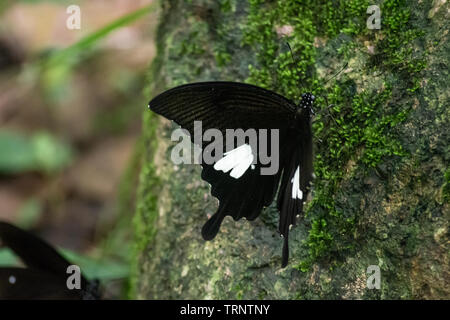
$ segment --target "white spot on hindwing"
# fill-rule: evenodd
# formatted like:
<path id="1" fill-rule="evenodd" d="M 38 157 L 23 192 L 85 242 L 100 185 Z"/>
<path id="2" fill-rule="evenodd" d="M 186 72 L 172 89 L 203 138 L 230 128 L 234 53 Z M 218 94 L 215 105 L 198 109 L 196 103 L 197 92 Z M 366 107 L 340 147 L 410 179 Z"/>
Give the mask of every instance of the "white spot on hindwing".
<path id="1" fill-rule="evenodd" d="M 10 284 L 15 284 L 16 283 L 16 279 L 15 276 L 11 275 L 8 280 Z"/>
<path id="2" fill-rule="evenodd" d="M 300 188 L 300 167 L 298 166 L 296 170 L 293 178 L 291 181 L 293 185 L 292 188 L 292 199 L 296 199 L 297 198 L 301 200 L 303 197 L 303 193 Z"/>
<path id="3" fill-rule="evenodd" d="M 240 178 L 247 170 L 251 165 L 254 158 L 251 147 L 247 144 L 244 144 L 239 147 L 230 151 L 225 153 L 223 158 L 216 162 L 213 169 L 220 171 L 227 172 L 231 169 L 230 176 L 236 179 Z"/>

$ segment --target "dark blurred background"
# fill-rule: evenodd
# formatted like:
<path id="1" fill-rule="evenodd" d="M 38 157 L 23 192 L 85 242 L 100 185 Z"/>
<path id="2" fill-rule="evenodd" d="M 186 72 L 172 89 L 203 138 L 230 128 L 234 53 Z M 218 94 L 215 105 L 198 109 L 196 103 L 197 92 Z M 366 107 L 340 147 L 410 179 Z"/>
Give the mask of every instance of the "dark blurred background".
<path id="1" fill-rule="evenodd" d="M 0 5 L 0 219 L 8 221 L 37 234 L 58 248 L 89 277 L 100 278 L 107 298 L 125 298 L 131 248 L 133 208 L 126 200 L 131 197 L 139 163 L 136 148 L 140 131 L 142 110 L 146 107 L 148 98 L 143 94 L 148 67 L 155 54 L 153 35 L 158 16 L 149 0 L 19 1 L 3 1 Z M 81 9 L 81 30 L 71 30 L 66 27 L 67 7 L 76 3 Z M 16 258 L 7 249 L 0 249 L 0 266 L 17 264 Z"/>

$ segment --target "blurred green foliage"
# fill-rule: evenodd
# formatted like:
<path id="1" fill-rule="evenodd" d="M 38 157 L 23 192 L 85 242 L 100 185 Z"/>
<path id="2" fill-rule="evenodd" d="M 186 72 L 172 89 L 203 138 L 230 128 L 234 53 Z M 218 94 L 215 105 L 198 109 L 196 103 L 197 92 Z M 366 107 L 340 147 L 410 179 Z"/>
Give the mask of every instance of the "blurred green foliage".
<path id="1" fill-rule="evenodd" d="M 27 200 L 26 200 L 19 210 L 17 219 L 17 223 L 24 228 L 28 229 L 35 225 L 41 216 L 44 208 L 42 201 L 38 198 L 33 197 Z"/>
<path id="2" fill-rule="evenodd" d="M 11 250 L 7 249 L 1 249 L 0 252 L 0 266 L 3 267 L 8 267 L 17 266 L 18 262 L 18 260 L 17 258 Z"/>
<path id="3" fill-rule="evenodd" d="M 64 249 L 60 251 L 63 256 L 69 261 L 74 264 L 78 265 L 82 271 L 84 275 L 90 279 L 98 279 L 104 281 L 127 278 L 129 273 L 129 268 L 128 264 L 122 261 L 114 261 L 111 259 L 100 259 L 92 258 L 82 255 L 80 255 L 70 250 Z"/>
<path id="4" fill-rule="evenodd" d="M 49 99 L 60 101 L 66 97 L 68 91 L 69 83 L 74 68 L 78 66 L 95 53 L 101 40 L 105 39 L 109 34 L 126 26 L 147 15 L 155 9 L 156 5 L 153 4 L 140 8 L 113 21 L 105 26 L 83 37 L 79 41 L 72 45 L 62 49 L 49 49 L 42 53 L 40 57 L 37 61 L 25 67 L 23 79 L 28 82 L 33 83 L 39 83 Z"/>
<path id="5" fill-rule="evenodd" d="M 114 21 L 102 28 L 86 36 L 76 43 L 64 49 L 47 52 L 40 59 L 25 66 L 23 80 L 34 83 L 40 83 L 42 87 L 47 93 L 49 98 L 64 98 L 69 79 L 75 66 L 86 58 L 95 46 L 110 33 L 127 25 L 146 15 L 154 9 L 155 5 L 149 5 L 134 11 Z M 47 173 L 51 173 L 61 170 L 71 162 L 73 153 L 69 145 L 64 143 L 48 132 L 37 132 L 28 137 L 19 133 L 2 130 L 0 134 L 0 173 L 9 174 L 14 174 L 31 171 L 41 171 Z M 117 118 L 123 119 L 124 112 L 119 111 L 119 117 L 111 118 L 113 120 Z M 121 126 L 123 121 L 119 121 Z"/>
<path id="6" fill-rule="evenodd" d="M 103 27 L 87 35 L 71 46 L 61 49 L 49 48 L 39 54 L 37 58 L 24 64 L 19 79 L 25 85 L 35 87 L 44 94 L 49 107 L 68 105 L 63 102 L 72 89 L 70 83 L 76 70 L 94 59 L 101 58 L 99 45 L 108 35 L 146 16 L 157 7 L 156 3 L 138 9 L 115 20 Z M 0 174 L 11 175 L 32 172 L 42 172 L 46 174 L 55 174 L 67 167 L 74 161 L 75 152 L 69 142 L 62 141 L 57 135 L 47 131 L 24 133 L 3 129 L 0 133 Z M 90 278 L 97 278 L 103 282 L 118 279 L 128 278 L 130 245 L 129 239 L 131 218 L 124 208 L 120 208 L 117 219 L 106 236 L 90 254 L 93 258 L 65 249 L 59 250 L 69 261 L 80 266 L 83 273 Z M 117 75 L 105 80 L 104 87 L 113 87 L 113 92 L 121 99 L 106 112 L 99 112 L 92 120 L 95 134 L 119 134 L 124 132 L 130 122 L 139 115 L 141 110 L 136 101 L 141 98 L 136 92 L 140 92 L 143 83 L 141 73 L 124 70 L 119 70 Z M 43 204 L 37 197 L 26 200 L 19 210 L 16 223 L 26 229 L 33 227 L 43 211 Z M 0 249 L 0 266 L 17 266 L 19 261 L 9 249 Z M 15 3 L 15 1 L 0 1 L 0 13 Z M 64 5 L 79 4 L 80 1 L 53 0 L 52 2 Z M 140 164 L 135 162 L 130 165 L 129 171 L 137 172 Z M 48 2 L 40 0 L 21 0 L 20 2 L 31 3 Z M 132 197 L 132 186 L 128 186 L 130 190 L 124 191 Z M 117 199 L 119 207 L 122 200 Z M 123 99 L 127 106 L 120 103 Z M 120 190 L 121 196 L 124 190 Z"/>
<path id="7" fill-rule="evenodd" d="M 41 171 L 47 173 L 52 173 L 60 170 L 67 166 L 72 161 L 73 153 L 70 146 L 57 138 L 53 135 L 47 132 L 39 132 L 35 133 L 30 136 L 26 136 L 20 133 L 13 132 L 2 130 L 0 133 L 0 173 L 8 174 L 12 174 L 31 171 Z"/>

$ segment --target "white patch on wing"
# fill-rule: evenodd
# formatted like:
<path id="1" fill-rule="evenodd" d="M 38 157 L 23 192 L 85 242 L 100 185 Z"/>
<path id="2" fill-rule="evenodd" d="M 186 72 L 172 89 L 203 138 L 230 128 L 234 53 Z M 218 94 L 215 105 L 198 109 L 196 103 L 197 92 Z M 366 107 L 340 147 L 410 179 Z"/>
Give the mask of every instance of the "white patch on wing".
<path id="1" fill-rule="evenodd" d="M 254 158 L 251 147 L 247 144 L 244 144 L 239 147 L 230 151 L 225 153 L 223 158 L 216 162 L 213 169 L 220 171 L 227 172 L 231 169 L 230 176 L 236 179 L 240 178 L 252 164 Z"/>
<path id="2" fill-rule="evenodd" d="M 300 188 L 300 167 L 298 166 L 293 178 L 291 181 L 293 185 L 292 188 L 292 199 L 296 199 L 297 198 L 301 200 L 303 197 L 303 193 Z"/>

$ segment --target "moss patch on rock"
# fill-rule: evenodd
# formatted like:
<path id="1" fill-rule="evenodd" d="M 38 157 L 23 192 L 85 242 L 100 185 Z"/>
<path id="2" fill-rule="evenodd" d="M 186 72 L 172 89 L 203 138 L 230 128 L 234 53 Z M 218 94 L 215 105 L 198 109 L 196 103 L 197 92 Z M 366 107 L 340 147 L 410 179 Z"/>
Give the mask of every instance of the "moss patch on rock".
<path id="1" fill-rule="evenodd" d="M 304 91 L 317 95 L 316 106 L 318 115 L 313 124 L 315 139 L 315 180 L 313 194 L 305 216 L 291 232 L 291 260 L 288 268 L 280 269 L 281 241 L 276 233 L 278 216 L 274 207 L 267 208 L 256 222 L 236 222 L 226 219 L 217 238 L 210 242 L 202 241 L 200 227 L 217 208 L 217 201 L 209 194 L 209 186 L 200 179 L 200 168 L 196 166 L 174 166 L 170 161 L 170 132 L 176 127 L 146 111 L 144 119 L 144 156 L 139 189 L 135 222 L 137 236 L 132 296 L 139 298 L 295 299 L 342 298 L 449 298 L 448 201 L 449 122 L 448 97 L 448 6 L 438 1 L 422 2 L 385 0 L 379 3 L 381 11 L 381 30 L 369 30 L 366 25 L 368 0 L 340 0 L 324 2 L 203 0 L 199 1 L 163 1 L 158 33 L 158 55 L 150 73 L 151 93 L 155 94 L 167 88 L 192 81 L 215 80 L 245 81 L 273 90 L 296 101 Z M 381 290 L 369 290 L 366 286 L 368 265 L 378 265 L 381 269 Z M 336 77 L 331 77 L 346 64 L 347 68 Z M 294 60 L 290 54 L 286 42 L 293 48 Z"/>

